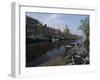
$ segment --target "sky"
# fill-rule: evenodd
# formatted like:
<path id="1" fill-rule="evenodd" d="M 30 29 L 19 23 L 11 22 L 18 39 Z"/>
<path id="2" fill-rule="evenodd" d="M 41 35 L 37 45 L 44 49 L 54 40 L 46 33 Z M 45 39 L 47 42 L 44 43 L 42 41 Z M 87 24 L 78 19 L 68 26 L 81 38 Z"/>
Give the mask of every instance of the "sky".
<path id="1" fill-rule="evenodd" d="M 26 15 L 39 20 L 41 22 L 43 23 L 41 24 L 46 24 L 50 27 L 57 29 L 60 29 L 62 32 L 66 27 L 66 23 L 70 31 L 70 33 L 78 35 L 82 35 L 82 31 L 80 30 L 78 30 L 78 29 L 80 25 L 80 20 L 82 20 L 83 18 L 83 20 L 87 17 L 89 16 L 87 15 L 80 15 L 76 14 L 78 15 L 72 14 L 60 14 L 56 13 L 58 14 L 52 13 L 39 13 L 31 12 L 27 12 Z"/>

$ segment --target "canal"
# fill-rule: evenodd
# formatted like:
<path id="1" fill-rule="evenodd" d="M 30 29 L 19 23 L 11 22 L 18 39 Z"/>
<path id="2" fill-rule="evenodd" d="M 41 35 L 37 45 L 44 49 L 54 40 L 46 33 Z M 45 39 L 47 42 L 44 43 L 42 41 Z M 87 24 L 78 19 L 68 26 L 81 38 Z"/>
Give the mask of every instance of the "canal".
<path id="1" fill-rule="evenodd" d="M 58 56 L 64 55 L 66 50 L 65 49 L 65 45 L 68 44 L 64 41 L 56 42 L 57 43 L 53 42 L 52 42 L 48 41 L 50 42 L 40 42 L 32 44 L 28 44 L 26 47 L 26 67 L 32 67 L 39 66 L 49 60 L 53 58 L 56 58 Z M 47 64 L 46 66 L 48 66 Z"/>

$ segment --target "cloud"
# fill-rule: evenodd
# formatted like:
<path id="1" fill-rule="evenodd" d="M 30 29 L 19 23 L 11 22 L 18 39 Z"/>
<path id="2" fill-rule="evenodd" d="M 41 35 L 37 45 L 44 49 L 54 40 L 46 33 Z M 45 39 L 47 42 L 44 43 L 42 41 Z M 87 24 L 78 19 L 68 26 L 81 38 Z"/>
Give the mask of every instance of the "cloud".
<path id="1" fill-rule="evenodd" d="M 56 29 L 61 29 L 59 30 L 63 31 L 67 23 L 69 30 L 70 28 L 70 32 L 73 34 L 81 34 L 83 33 L 79 31 L 76 29 L 80 26 L 79 25 L 81 19 L 84 19 L 88 16 L 80 15 L 65 15 L 61 14 L 63 15 L 59 14 L 45 13 L 31 13 L 29 12 L 25 15 L 28 15 L 32 17 L 37 19 L 44 24 L 47 24 L 48 26 Z"/>
<path id="2" fill-rule="evenodd" d="M 44 19 L 42 19 L 42 21 L 44 24 L 48 24 L 50 28 L 51 27 L 57 29 L 63 30 L 63 28 L 61 28 L 65 25 L 61 23 L 63 23 L 63 21 L 59 19 L 60 17 L 60 15 L 56 14 L 50 14 Z"/>
<path id="3" fill-rule="evenodd" d="M 64 20 L 60 19 L 62 16 L 58 14 L 44 14 L 40 13 L 42 14 L 38 13 L 27 13 L 27 15 L 37 19 L 44 24 L 46 24 L 50 27 L 57 29 L 59 29 L 63 31 L 64 27 L 65 27 Z"/>
<path id="4" fill-rule="evenodd" d="M 58 19 L 56 18 L 60 17 L 56 14 L 49 14 L 44 20 L 43 18 L 43 23 L 49 23 L 54 21 Z"/>

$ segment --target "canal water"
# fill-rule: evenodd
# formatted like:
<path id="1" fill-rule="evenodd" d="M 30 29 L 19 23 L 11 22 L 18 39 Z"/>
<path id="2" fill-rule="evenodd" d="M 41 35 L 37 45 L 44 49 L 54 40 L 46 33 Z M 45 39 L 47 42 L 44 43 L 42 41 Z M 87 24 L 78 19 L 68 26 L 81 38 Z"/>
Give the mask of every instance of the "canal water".
<path id="1" fill-rule="evenodd" d="M 64 42 L 52 43 L 54 42 L 41 42 L 39 43 L 31 44 L 26 46 L 26 67 L 31 67 L 40 66 L 38 65 L 42 64 L 47 61 L 55 57 L 62 55 L 64 55 L 66 50 L 65 51 L 65 47 L 66 43 Z"/>

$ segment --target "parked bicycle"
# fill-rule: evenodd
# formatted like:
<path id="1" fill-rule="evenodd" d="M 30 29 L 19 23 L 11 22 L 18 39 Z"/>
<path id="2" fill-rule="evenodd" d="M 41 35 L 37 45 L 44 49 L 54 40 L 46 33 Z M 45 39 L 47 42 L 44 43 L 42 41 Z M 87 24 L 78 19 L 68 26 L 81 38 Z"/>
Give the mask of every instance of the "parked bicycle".
<path id="1" fill-rule="evenodd" d="M 66 55 L 65 53 L 66 57 L 65 55 L 66 63 L 73 65 L 87 64 L 89 64 L 89 60 L 88 51 L 80 44 L 76 44 L 78 43 L 71 45 L 67 45 L 65 46 L 66 50 Z M 80 47 L 80 45 L 81 45 L 81 46 Z"/>

